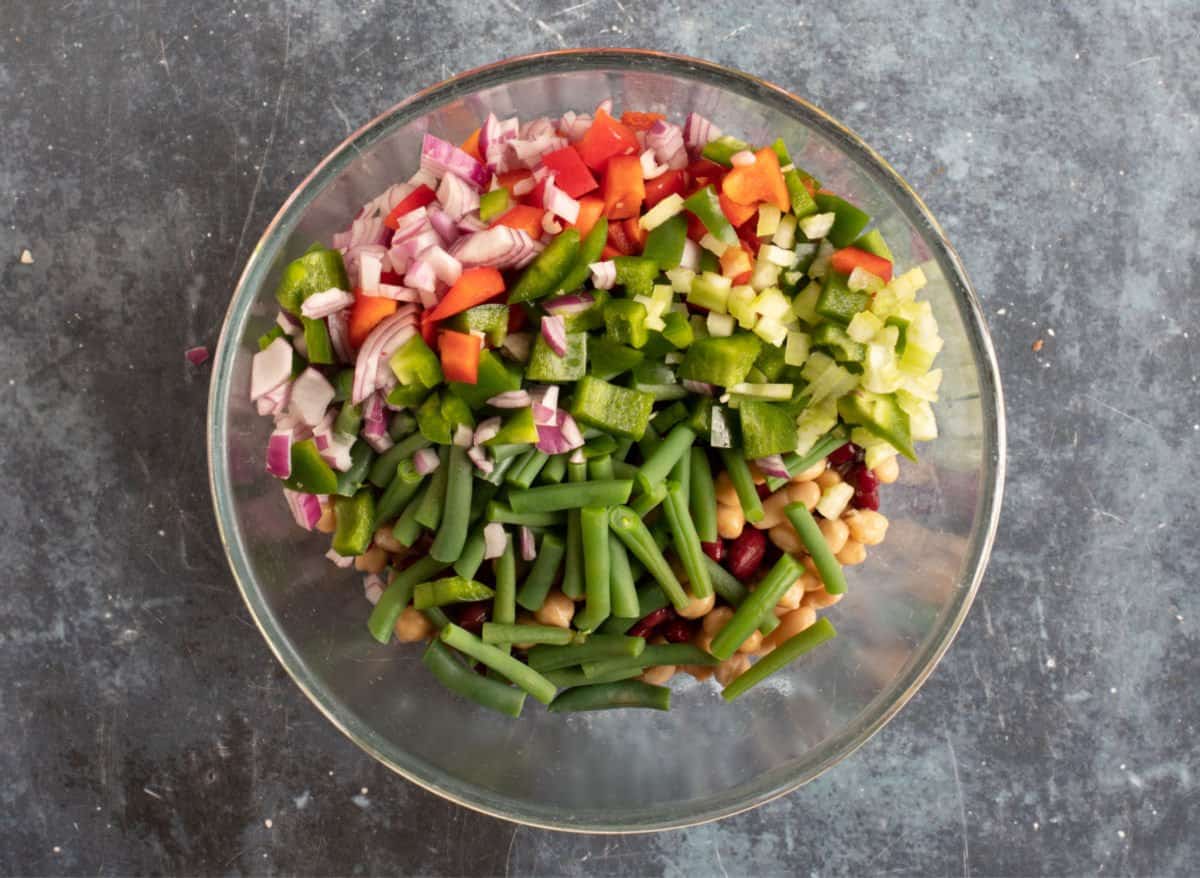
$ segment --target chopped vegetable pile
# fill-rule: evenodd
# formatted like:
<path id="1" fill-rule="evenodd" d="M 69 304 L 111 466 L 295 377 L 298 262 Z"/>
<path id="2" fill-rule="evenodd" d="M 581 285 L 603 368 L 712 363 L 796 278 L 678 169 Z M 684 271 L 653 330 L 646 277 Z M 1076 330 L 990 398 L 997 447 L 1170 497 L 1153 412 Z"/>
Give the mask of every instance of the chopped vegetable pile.
<path id="1" fill-rule="evenodd" d="M 275 418 L 265 458 L 300 526 L 332 533 L 331 562 L 367 572 L 368 630 L 381 643 L 430 639 L 422 662 L 450 690 L 515 717 L 529 694 L 555 711 L 670 706 L 667 682 L 677 669 L 718 678 L 730 700 L 836 633 L 815 611 L 834 604 L 846 590 L 842 565 L 859 563 L 887 531 L 877 488 L 898 478 L 897 455 L 915 459 L 915 443 L 937 437 L 933 410 L 942 374 L 931 366 L 942 344 L 929 304 L 915 297 L 926 281 L 919 267 L 895 274 L 890 249 L 868 215 L 794 164 L 782 140 L 760 148 L 725 134 L 694 112 L 680 126 L 655 113 L 614 113 L 608 100 L 593 113 L 527 122 L 490 116 L 460 147 L 426 133 L 417 173 L 371 200 L 329 249 L 317 244 L 285 267 L 276 294 L 281 311 L 253 359 L 250 394 L 260 413 Z"/>

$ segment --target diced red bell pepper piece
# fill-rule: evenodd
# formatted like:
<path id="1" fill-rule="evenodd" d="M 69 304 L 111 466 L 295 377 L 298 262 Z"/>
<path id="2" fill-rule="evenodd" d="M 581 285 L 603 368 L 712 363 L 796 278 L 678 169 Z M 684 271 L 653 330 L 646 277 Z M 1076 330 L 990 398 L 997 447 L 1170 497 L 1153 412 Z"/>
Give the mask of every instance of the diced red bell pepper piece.
<path id="1" fill-rule="evenodd" d="M 771 203 L 785 211 L 790 208 L 790 200 L 777 155 L 770 146 L 754 152 L 755 160 L 753 164 L 733 167 L 724 178 L 721 185 L 723 194 L 733 201 L 743 205 L 756 205 L 761 202 Z"/>
<path id="2" fill-rule="evenodd" d="M 621 155 L 610 158 L 604 177 L 604 188 L 605 212 L 611 221 L 639 216 L 645 196 L 645 187 L 641 163 L 637 155 Z"/>
<path id="3" fill-rule="evenodd" d="M 490 267 L 471 267 L 463 270 L 459 278 L 435 307 L 427 313 L 430 320 L 439 320 L 452 316 L 489 300 L 505 290 L 505 283 L 502 275 L 497 269 Z"/>
<path id="4" fill-rule="evenodd" d="M 349 341 L 353 347 L 358 348 L 374 328 L 383 320 L 397 311 L 399 302 L 391 299 L 364 295 L 361 290 L 354 290 L 355 300 L 351 310 L 349 322 Z"/>
<path id="5" fill-rule="evenodd" d="M 723 193 L 721 193 L 718 200 L 723 213 L 733 226 L 737 227 L 741 226 L 757 214 L 757 206 L 740 204 L 732 200 Z"/>
<path id="6" fill-rule="evenodd" d="M 443 374 L 447 381 L 477 384 L 479 363 L 483 339 L 473 335 L 444 329 L 438 338 Z"/>
<path id="7" fill-rule="evenodd" d="M 497 220 L 493 225 L 500 225 L 524 231 L 535 241 L 539 240 L 543 234 L 542 221 L 545 212 L 542 208 L 524 204 L 517 204 Z"/>
<path id="8" fill-rule="evenodd" d="M 635 253 L 641 253 L 645 247 L 647 232 L 640 224 L 640 217 L 632 217 L 621 222 L 627 237 Z"/>
<path id="9" fill-rule="evenodd" d="M 579 200 L 579 214 L 575 223 L 566 225 L 576 228 L 579 232 L 581 239 L 587 236 L 595 224 L 603 214 L 604 208 L 604 201 L 598 197 L 584 197 Z"/>
<path id="10" fill-rule="evenodd" d="M 527 325 L 528 319 L 525 308 L 518 306 L 510 306 L 508 310 L 508 318 L 507 329 L 508 333 L 513 333 L 521 331 Z"/>
<path id="11" fill-rule="evenodd" d="M 689 165 L 687 169 L 689 176 L 692 180 L 694 189 L 699 189 L 710 183 L 719 184 L 728 169 L 723 166 L 707 159 L 701 158 Z"/>
<path id="12" fill-rule="evenodd" d="M 541 162 L 554 173 L 556 186 L 571 197 L 576 199 L 598 188 L 598 182 L 589 170 L 579 153 L 573 146 L 568 146 L 542 156 Z"/>
<path id="13" fill-rule="evenodd" d="M 688 211 L 686 214 L 687 220 L 687 237 L 695 242 L 699 242 L 708 232 L 707 228 L 698 217 Z"/>
<path id="14" fill-rule="evenodd" d="M 618 256 L 629 255 L 624 253 L 609 243 L 606 243 L 603 248 L 601 254 L 601 260 L 609 260 Z"/>
<path id="15" fill-rule="evenodd" d="M 618 251 L 618 255 L 634 255 L 636 251 L 633 244 L 630 240 L 622 222 L 610 222 L 608 228 L 607 241 L 609 246 Z"/>
<path id="16" fill-rule="evenodd" d="M 736 278 L 745 272 L 751 272 L 753 267 L 749 254 L 740 246 L 729 246 L 720 258 L 721 272 L 725 277 Z"/>
<path id="17" fill-rule="evenodd" d="M 480 128 L 476 128 L 460 146 L 460 149 L 482 163 L 484 159 L 479 150 L 478 146 L 481 130 Z"/>
<path id="18" fill-rule="evenodd" d="M 601 171 L 612 157 L 626 154 L 637 151 L 639 146 L 635 132 L 600 108 L 591 126 L 575 146 L 585 163 L 593 170 Z"/>
<path id="19" fill-rule="evenodd" d="M 887 282 L 892 278 L 893 265 L 890 261 L 855 247 L 847 247 L 836 251 L 832 254 L 831 265 L 836 272 L 846 275 L 852 272 L 857 266 Z"/>
<path id="20" fill-rule="evenodd" d="M 436 198 L 436 192 L 425 184 L 421 184 L 397 204 L 384 220 L 384 225 L 394 231 L 397 227 L 399 218 L 410 212 L 433 202 Z"/>
<path id="21" fill-rule="evenodd" d="M 677 169 L 667 171 L 654 179 L 645 181 L 645 205 L 647 209 L 652 208 L 661 201 L 673 193 L 683 196 L 685 190 L 684 185 L 684 172 Z"/>
<path id="22" fill-rule="evenodd" d="M 500 187 L 508 189 L 511 193 L 516 184 L 532 176 L 532 172 L 524 168 L 520 168 L 497 175 L 497 180 Z"/>
<path id="23" fill-rule="evenodd" d="M 629 128 L 635 131 L 648 131 L 657 121 L 665 119 L 664 114 L 632 111 L 624 111 L 621 116 L 621 122 Z"/>

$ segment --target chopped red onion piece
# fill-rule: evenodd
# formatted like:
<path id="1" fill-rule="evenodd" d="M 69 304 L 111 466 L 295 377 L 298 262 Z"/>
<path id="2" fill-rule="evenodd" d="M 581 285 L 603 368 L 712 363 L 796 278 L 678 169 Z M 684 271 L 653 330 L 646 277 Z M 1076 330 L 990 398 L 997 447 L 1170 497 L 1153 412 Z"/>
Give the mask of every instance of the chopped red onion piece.
<path id="1" fill-rule="evenodd" d="M 306 317 L 314 319 L 325 318 L 332 314 L 350 307 L 355 302 L 353 293 L 335 288 L 331 288 L 322 292 L 313 294 L 304 300 L 301 306 L 301 313 Z M 364 292 L 368 289 L 364 284 Z"/>
<path id="2" fill-rule="evenodd" d="M 596 114 L 597 116 L 602 111 L 611 116 L 614 104 L 612 98 L 606 98 L 597 105 Z"/>
<path id="3" fill-rule="evenodd" d="M 507 155 L 504 147 L 507 142 L 517 137 L 519 132 L 519 120 L 514 117 L 501 122 L 494 114 L 489 113 L 480 129 L 478 148 L 480 153 L 484 158 L 488 168 L 495 173 L 502 173 L 508 169 L 506 161 Z"/>
<path id="4" fill-rule="evenodd" d="M 362 253 L 359 262 L 360 289 L 371 295 L 378 287 L 382 270 L 382 265 L 384 256 L 377 253 Z"/>
<path id="5" fill-rule="evenodd" d="M 512 195 L 519 197 L 528 194 L 536 187 L 538 181 L 533 176 L 519 180 L 513 184 Z"/>
<path id="6" fill-rule="evenodd" d="M 321 503 L 318 495 L 293 491 L 284 487 L 283 493 L 295 520 L 300 527 L 310 531 L 314 528 L 321 517 L 322 513 Z"/>
<path id="7" fill-rule="evenodd" d="M 721 136 L 722 132 L 710 121 L 702 115 L 693 112 L 688 114 L 684 127 L 684 137 L 687 147 L 692 150 L 698 152 L 711 141 Z"/>
<path id="8" fill-rule="evenodd" d="M 378 244 L 363 244 L 350 247 L 345 250 L 343 256 L 343 262 L 349 279 L 359 279 L 361 285 L 363 258 L 369 255 L 378 259 L 380 263 L 380 270 L 390 270 L 393 266 L 388 247 Z M 368 268 L 369 273 L 372 268 Z"/>
<path id="9" fill-rule="evenodd" d="M 339 554 L 331 548 L 327 552 L 325 556 L 328 560 L 332 561 L 337 567 L 345 569 L 353 566 L 355 560 L 353 556 L 344 556 Z"/>
<path id="10" fill-rule="evenodd" d="M 536 543 L 533 531 L 527 526 L 521 526 L 519 529 L 519 543 L 522 560 L 527 561 L 532 561 L 536 559 L 537 553 Z"/>
<path id="11" fill-rule="evenodd" d="M 685 378 L 682 382 L 683 386 L 690 392 L 708 396 L 716 396 L 716 388 L 714 385 Z"/>
<path id="12" fill-rule="evenodd" d="M 610 290 L 615 285 L 616 279 L 616 265 L 612 259 L 588 264 L 591 272 L 593 284 L 597 289 Z"/>
<path id="13" fill-rule="evenodd" d="M 436 289 L 437 277 L 432 265 L 422 256 L 414 260 L 410 265 L 404 279 L 406 286 L 420 292 L 431 292 Z"/>
<path id="14" fill-rule="evenodd" d="M 336 393 L 329 381 L 315 368 L 308 367 L 293 383 L 288 412 L 297 417 L 304 423 L 314 426 L 320 423 Z"/>
<path id="15" fill-rule="evenodd" d="M 585 443 L 581 432 L 572 417 L 564 411 L 558 410 L 555 424 L 549 425 L 537 425 L 539 440 L 537 444 L 538 449 L 549 454 L 561 454 L 580 447 Z"/>
<path id="16" fill-rule="evenodd" d="M 752 165 L 756 162 L 756 158 L 753 152 L 748 150 L 740 150 L 732 155 L 729 160 L 734 167 L 744 167 Z"/>
<path id="17" fill-rule="evenodd" d="M 552 135 L 556 133 L 556 129 L 553 121 L 548 117 L 542 116 L 533 119 L 521 126 L 519 137 L 526 139 L 531 139 L 541 136 Z"/>
<path id="18" fill-rule="evenodd" d="M 504 226 L 495 226 L 461 237 L 450 249 L 450 254 L 456 257 L 463 266 L 489 266 L 499 268 L 518 267 L 523 261 L 534 258 L 544 248 L 523 231 Z"/>
<path id="19" fill-rule="evenodd" d="M 408 340 L 416 331 L 413 327 L 414 318 L 411 311 L 402 308 L 394 314 L 381 321 L 371 332 L 364 341 L 355 361 L 355 372 L 351 398 L 352 403 L 357 404 L 366 399 L 378 386 L 378 368 L 381 361 L 386 362 L 385 352 L 387 357 Z"/>
<path id="20" fill-rule="evenodd" d="M 693 271 L 698 271 L 700 267 L 701 249 L 698 244 L 690 239 L 685 239 L 683 251 L 680 262 L 680 267 L 689 269 Z"/>
<path id="21" fill-rule="evenodd" d="M 293 356 L 293 348 L 284 338 L 275 338 L 268 347 L 253 355 L 251 373 L 251 400 L 256 400 L 290 380 Z"/>
<path id="22" fill-rule="evenodd" d="M 196 346 L 185 351 L 185 357 L 193 366 L 199 366 L 208 360 L 210 354 L 206 346 Z"/>
<path id="23" fill-rule="evenodd" d="M 452 285 L 457 282 L 462 272 L 462 264 L 458 259 L 452 256 L 440 247 L 434 246 L 422 256 L 426 262 L 432 269 L 438 281 L 448 285 Z"/>
<path id="24" fill-rule="evenodd" d="M 500 348 L 515 361 L 524 363 L 528 361 L 533 341 L 533 334 L 529 332 L 509 332 Z"/>
<path id="25" fill-rule="evenodd" d="M 541 159 L 544 155 L 565 147 L 569 144 L 566 139 L 553 134 L 544 134 L 530 139 L 515 139 L 507 142 L 506 149 L 513 159 L 508 163 L 511 167 L 522 167 L 532 169 Z"/>
<path id="26" fill-rule="evenodd" d="M 419 450 L 413 454 L 412 460 L 415 471 L 422 475 L 427 475 L 435 471 L 440 464 L 440 458 L 437 452 L 433 448 L 427 447 Z"/>
<path id="27" fill-rule="evenodd" d="M 387 298 L 395 301 L 415 303 L 420 301 L 418 291 L 407 287 L 381 283 L 378 289 L 373 295 L 379 298 Z"/>
<path id="28" fill-rule="evenodd" d="M 671 165 L 672 160 L 682 152 L 686 165 L 686 157 L 685 146 L 682 129 L 678 125 L 660 119 L 655 122 L 646 135 L 646 143 L 654 152 L 655 159 L 660 163 Z"/>
<path id="29" fill-rule="evenodd" d="M 580 208 L 579 202 L 560 189 L 555 183 L 553 174 L 546 181 L 543 191 L 543 207 L 550 213 L 569 223 L 574 223 L 578 220 Z"/>
<path id="30" fill-rule="evenodd" d="M 346 363 L 353 360 L 353 354 L 349 339 L 349 313 L 346 309 L 330 314 L 326 319 L 327 326 L 335 356 L 339 362 Z"/>
<path id="31" fill-rule="evenodd" d="M 498 522 L 491 522 L 485 526 L 483 531 L 485 548 L 484 555 L 484 560 L 500 557 L 505 551 L 507 544 L 507 536 L 503 526 Z"/>
<path id="32" fill-rule="evenodd" d="M 419 290 L 418 293 L 421 305 L 426 309 L 432 309 L 438 304 L 439 298 L 434 290 Z"/>
<path id="33" fill-rule="evenodd" d="M 541 319 L 541 333 L 542 337 L 553 352 L 560 357 L 565 356 L 567 349 L 567 336 L 564 319 L 561 315 L 552 315 L 548 314 Z"/>
<path id="34" fill-rule="evenodd" d="M 349 470 L 353 463 L 350 453 L 355 441 L 354 437 L 345 436 L 329 432 L 313 437 L 318 444 L 322 459 L 332 468 L 337 471 L 342 472 Z M 379 451 L 387 449 L 375 449 Z M 371 444 L 369 438 L 367 443 Z"/>
<path id="35" fill-rule="evenodd" d="M 360 216 L 380 216 L 385 217 L 410 194 L 416 187 L 409 183 L 395 183 L 363 207 Z"/>
<path id="36" fill-rule="evenodd" d="M 544 309 L 549 313 L 555 315 L 575 315 L 583 313 L 594 305 L 595 299 L 589 292 L 564 296 L 550 300 L 543 305 Z"/>
<path id="37" fill-rule="evenodd" d="M 387 432 L 385 424 L 369 423 L 364 426 L 362 433 L 363 438 L 374 451 L 381 454 L 390 449 L 394 444 Z"/>
<path id="38" fill-rule="evenodd" d="M 386 587 L 384 580 L 377 574 L 372 573 L 364 577 L 364 594 L 367 600 L 373 605 L 377 604 Z"/>
<path id="39" fill-rule="evenodd" d="M 443 210 L 447 215 L 456 220 L 468 213 L 479 208 L 479 194 L 476 188 L 453 173 L 446 173 L 443 177 L 436 193 Z"/>
<path id="40" fill-rule="evenodd" d="M 291 463 L 290 459 L 293 434 L 292 429 L 277 429 L 271 435 L 268 441 L 266 461 L 266 471 L 272 475 L 282 479 L 288 479 L 291 474 Z"/>
<path id="41" fill-rule="evenodd" d="M 568 459 L 568 463 L 573 464 L 585 464 L 587 459 L 581 447 L 572 451 Z"/>
<path id="42" fill-rule="evenodd" d="M 473 212 L 462 217 L 457 223 L 457 228 L 464 233 L 471 233 L 485 230 L 490 227 L 480 219 L 477 214 Z"/>
<path id="43" fill-rule="evenodd" d="M 280 310 L 277 315 L 276 323 L 284 332 L 289 337 L 302 333 L 302 324 L 299 319 L 287 312 Z"/>
<path id="44" fill-rule="evenodd" d="M 403 215 L 397 221 L 397 227 L 393 234 L 391 244 L 393 249 L 400 243 L 430 228 L 430 217 L 428 207 L 422 206 Z"/>
<path id="45" fill-rule="evenodd" d="M 667 171 L 668 167 L 664 164 L 657 164 L 654 149 L 646 149 L 640 156 L 640 162 L 644 179 L 649 180 L 657 178 Z"/>
<path id="46" fill-rule="evenodd" d="M 543 385 L 534 389 L 530 394 L 535 425 L 547 425 L 556 426 L 558 414 L 557 410 L 559 395 L 559 389 L 557 385 Z"/>
<path id="47" fill-rule="evenodd" d="M 495 408 L 508 409 L 523 408 L 531 405 L 531 398 L 528 392 L 524 390 L 518 390 L 514 391 L 508 391 L 492 397 L 487 400 L 487 404 Z"/>
<path id="48" fill-rule="evenodd" d="M 486 449 L 477 445 L 469 447 L 467 454 L 468 458 L 476 468 L 485 474 L 489 474 L 493 472 L 494 468 L 494 462 L 488 458 Z"/>
<path id="49" fill-rule="evenodd" d="M 352 222 L 350 229 L 344 232 L 334 235 L 333 242 L 335 248 L 345 250 L 360 245 L 379 245 L 386 244 L 390 230 L 384 225 L 383 216 L 361 216 Z"/>
<path id="50" fill-rule="evenodd" d="M 439 208 L 435 208 L 428 211 L 429 222 L 433 229 L 438 235 L 445 246 L 449 246 L 457 240 L 462 234 L 457 222 L 445 211 Z"/>
<path id="51" fill-rule="evenodd" d="M 500 417 L 491 417 L 479 423 L 475 429 L 473 436 L 473 445 L 482 445 L 490 439 L 494 437 L 499 433 L 502 423 Z"/>
<path id="52" fill-rule="evenodd" d="M 383 402 L 383 395 L 378 393 L 372 393 L 364 402 L 362 406 L 362 416 L 365 422 L 380 422 L 384 420 L 385 413 Z"/>
<path id="53" fill-rule="evenodd" d="M 552 237 L 557 235 L 562 231 L 563 227 L 550 211 L 545 211 L 542 216 L 541 225 L 544 234 Z"/>
<path id="54" fill-rule="evenodd" d="M 765 475 L 769 477 L 782 478 L 790 478 L 790 475 L 782 459 L 781 455 L 777 454 L 761 458 L 758 458 L 755 462 L 759 470 Z"/>
<path id="55" fill-rule="evenodd" d="M 490 182 L 491 174 L 485 167 L 468 154 L 452 144 L 433 135 L 426 133 L 423 138 L 421 156 L 421 168 L 440 178 L 449 173 L 455 174 L 477 190 L 484 190 Z"/>
<path id="56" fill-rule="evenodd" d="M 577 114 L 572 111 L 567 111 L 560 119 L 559 127 L 571 142 L 578 142 L 591 127 L 593 120 L 590 114 Z"/>
<path id="57" fill-rule="evenodd" d="M 473 440 L 474 432 L 470 427 L 464 424 L 459 424 L 453 435 L 453 444 L 461 447 L 468 448 L 473 444 Z"/>
<path id="58" fill-rule="evenodd" d="M 259 415 L 279 415 L 284 411 L 290 399 L 291 386 L 290 382 L 286 382 L 258 398 L 256 406 Z"/>
<path id="59" fill-rule="evenodd" d="M 562 417 L 561 428 L 564 439 L 574 448 L 582 446 L 585 441 L 580 429 L 572 417 L 568 414 L 560 410 Z"/>

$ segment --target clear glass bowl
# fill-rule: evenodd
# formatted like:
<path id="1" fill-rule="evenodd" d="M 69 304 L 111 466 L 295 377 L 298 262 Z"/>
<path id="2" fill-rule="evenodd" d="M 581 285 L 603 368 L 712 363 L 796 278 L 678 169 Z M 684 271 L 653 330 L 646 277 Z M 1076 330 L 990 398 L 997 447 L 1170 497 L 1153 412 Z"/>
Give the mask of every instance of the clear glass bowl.
<path id="1" fill-rule="evenodd" d="M 526 824 L 579 831 L 642 831 L 688 825 L 740 812 L 795 789 L 851 754 L 899 710 L 931 672 L 965 617 L 985 568 L 999 512 L 1004 468 L 1004 420 L 996 362 L 975 295 L 955 254 L 924 204 L 873 150 L 822 111 L 764 81 L 705 62 L 640 50 L 553 51 L 473 70 L 417 94 L 355 132 L 309 175 L 274 218 L 250 257 L 232 301 L 215 356 L 207 432 L 211 483 L 220 531 L 235 577 L 253 616 L 279 660 L 316 706 L 359 746 L 405 778 L 465 806 Z M 947 343 L 938 363 L 947 375 L 936 409 L 942 437 L 921 447 L 921 463 L 902 465 L 902 480 L 884 491 L 884 511 L 892 521 L 887 541 L 849 572 L 849 595 L 830 612 L 840 636 L 732 705 L 723 704 L 714 685 L 676 677 L 672 711 L 550 715 L 532 701 L 518 721 L 485 711 L 446 692 L 425 670 L 413 645 L 379 646 L 368 634 L 360 574 L 335 568 L 323 558 L 329 538 L 295 528 L 275 481 L 263 471 L 269 420 L 257 417 L 247 393 L 256 337 L 275 319 L 274 288 L 283 264 L 347 225 L 361 204 L 417 167 L 421 135 L 428 131 L 458 143 L 489 112 L 526 118 L 592 108 L 610 96 L 618 107 L 664 112 L 677 120 L 691 108 L 752 143 L 783 136 L 799 164 L 872 214 L 903 266 L 921 265 L 930 281 L 926 290 Z"/>

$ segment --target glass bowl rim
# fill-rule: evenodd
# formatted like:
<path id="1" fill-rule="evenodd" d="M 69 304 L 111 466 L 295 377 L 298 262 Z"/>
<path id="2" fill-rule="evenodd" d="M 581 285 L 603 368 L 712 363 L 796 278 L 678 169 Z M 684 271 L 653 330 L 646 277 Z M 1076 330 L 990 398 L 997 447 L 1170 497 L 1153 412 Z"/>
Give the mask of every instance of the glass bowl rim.
<path id="1" fill-rule="evenodd" d="M 296 186 L 264 230 L 246 262 L 228 306 L 214 355 L 207 414 L 207 451 L 210 487 L 221 542 L 243 600 L 273 654 L 308 699 L 340 732 L 387 768 L 439 797 L 475 811 L 531 827 L 561 831 L 616 834 L 646 832 L 694 826 L 748 811 L 792 792 L 851 755 L 879 731 L 915 695 L 946 652 L 965 619 L 985 573 L 998 525 L 1006 468 L 1005 412 L 996 356 L 975 291 L 954 248 L 924 202 L 898 172 L 859 136 L 815 105 L 766 80 L 726 66 L 688 56 L 641 48 L 566 49 L 521 55 L 473 68 L 414 93 L 348 135 Z M 606 66 L 629 67 L 638 60 L 660 66 L 656 73 L 694 78 L 708 84 L 743 90 L 765 91 L 820 123 L 840 139 L 839 148 L 855 152 L 882 177 L 902 205 L 906 201 L 932 233 L 928 243 L 950 264 L 954 274 L 947 279 L 954 295 L 963 299 L 968 342 L 979 373 L 980 395 L 984 408 L 984 485 L 971 534 L 967 557 L 971 580 L 959 592 L 956 610 L 926 649 L 922 662 L 912 664 L 907 683 L 890 703 L 879 705 L 846 741 L 809 769 L 707 810 L 632 825 L 623 823 L 565 824 L 504 811 L 439 786 L 440 769 L 430 769 L 431 777 L 423 777 L 391 760 L 355 730 L 353 721 L 340 715 L 335 701 L 307 669 L 269 613 L 248 564 L 234 510 L 225 455 L 226 441 L 225 411 L 219 404 L 227 398 L 237 341 L 230 330 L 248 310 L 278 248 L 311 199 L 328 185 L 361 148 L 457 94 L 467 96 L 487 84 L 502 84 L 528 73 L 565 73 L 603 70 Z M 520 801 L 502 797 L 517 806 Z"/>

